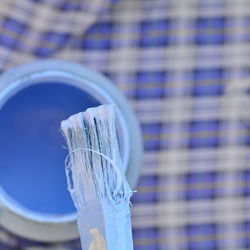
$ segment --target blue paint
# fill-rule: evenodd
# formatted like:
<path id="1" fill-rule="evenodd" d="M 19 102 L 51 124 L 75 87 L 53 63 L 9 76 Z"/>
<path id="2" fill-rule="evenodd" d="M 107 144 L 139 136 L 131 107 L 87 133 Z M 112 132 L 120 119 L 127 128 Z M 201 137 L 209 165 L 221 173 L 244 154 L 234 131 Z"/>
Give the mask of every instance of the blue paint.
<path id="1" fill-rule="evenodd" d="M 73 114 L 77 113 L 90 107 L 100 105 L 100 103 L 85 92 L 77 88 L 60 83 L 55 83 L 51 82 L 34 85 L 26 88 L 22 90 L 10 99 L 3 107 L 0 112 L 0 184 L 9 195 L 25 207 L 34 211 L 49 214 L 64 214 L 76 211 L 67 188 L 64 166 L 64 161 L 67 154 L 67 150 L 62 148 L 65 143 L 59 131 L 60 122 Z"/>

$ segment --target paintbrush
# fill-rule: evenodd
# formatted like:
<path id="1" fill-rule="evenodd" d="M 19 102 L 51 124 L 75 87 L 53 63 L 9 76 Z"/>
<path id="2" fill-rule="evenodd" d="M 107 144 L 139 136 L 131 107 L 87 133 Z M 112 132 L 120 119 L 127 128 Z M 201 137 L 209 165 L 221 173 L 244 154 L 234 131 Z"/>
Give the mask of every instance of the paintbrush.
<path id="1" fill-rule="evenodd" d="M 77 210 L 77 218 L 82 247 L 83 250 L 129 250 L 133 249 L 133 244 L 131 227 L 130 204 L 130 200 L 132 193 L 121 167 L 122 164 L 115 125 L 115 105 L 102 105 L 94 108 L 90 108 L 83 112 L 73 115 L 61 123 L 61 129 L 65 137 L 69 152 L 66 162 L 66 173 L 69 190 L 75 206 Z"/>

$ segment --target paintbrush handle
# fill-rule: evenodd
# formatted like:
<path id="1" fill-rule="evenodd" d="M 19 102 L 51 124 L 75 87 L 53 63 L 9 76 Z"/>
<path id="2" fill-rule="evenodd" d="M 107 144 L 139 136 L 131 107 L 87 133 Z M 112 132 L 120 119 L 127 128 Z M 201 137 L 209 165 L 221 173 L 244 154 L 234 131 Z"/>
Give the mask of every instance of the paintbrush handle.
<path id="1" fill-rule="evenodd" d="M 131 226 L 131 220 L 130 215 L 129 204 L 121 204 L 121 206 L 115 206 L 108 201 L 100 201 L 96 200 L 96 201 L 90 203 L 78 212 L 78 224 L 81 240 L 83 250 L 133 250 L 133 244 Z"/>
<path id="2" fill-rule="evenodd" d="M 109 202 L 104 202 L 103 205 L 105 213 L 105 226 L 106 236 L 108 248 L 110 250 L 133 250 L 133 243 L 131 223 L 131 218 L 129 204 L 128 202 L 124 202 L 119 206 L 115 206 Z"/>
<path id="3" fill-rule="evenodd" d="M 85 206 L 81 207 L 81 208 L 77 213 L 77 219 L 80 236 L 82 248 L 82 250 L 96 250 L 94 245 L 103 244 L 103 246 L 98 248 L 101 250 L 105 250 L 109 249 L 107 247 L 105 233 L 105 227 L 103 214 L 101 202 L 97 200 L 96 201 L 90 202 Z"/>

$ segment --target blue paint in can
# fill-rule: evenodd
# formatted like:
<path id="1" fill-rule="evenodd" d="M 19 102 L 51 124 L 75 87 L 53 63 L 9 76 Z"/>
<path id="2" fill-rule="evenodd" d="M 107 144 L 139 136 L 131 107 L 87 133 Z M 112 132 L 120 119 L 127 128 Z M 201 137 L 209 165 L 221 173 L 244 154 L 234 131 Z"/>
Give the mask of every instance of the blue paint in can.
<path id="1" fill-rule="evenodd" d="M 2 108 L 0 114 L 0 182 L 2 187 L 10 196 L 24 207 L 36 212 L 50 214 L 64 214 L 71 213 L 75 211 L 70 195 L 67 189 L 64 165 L 64 161 L 68 152 L 63 147 L 65 144 L 59 130 L 59 125 L 61 121 L 73 114 L 84 110 L 90 107 L 101 105 L 99 102 L 87 93 L 75 87 L 61 83 L 49 82 L 37 84 L 24 88 L 9 99 Z"/>

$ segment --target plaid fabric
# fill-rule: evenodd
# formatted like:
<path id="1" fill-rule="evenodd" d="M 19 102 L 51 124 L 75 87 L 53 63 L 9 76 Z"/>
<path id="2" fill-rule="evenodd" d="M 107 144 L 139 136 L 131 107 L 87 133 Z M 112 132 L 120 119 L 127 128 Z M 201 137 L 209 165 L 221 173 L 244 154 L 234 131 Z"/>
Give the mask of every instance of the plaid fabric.
<path id="1" fill-rule="evenodd" d="M 188 0 L 184 1 L 168 0 L 124 0 L 119 1 L 97 0 L 50 0 L 46 1 L 0 0 L 0 69 L 3 71 L 11 67 L 40 58 L 54 57 L 74 61 L 106 74 L 127 97 L 137 114 L 143 131 L 145 152 L 143 168 L 132 208 L 134 244 L 136 250 L 163 250 L 250 249 L 250 170 L 249 166 L 250 150 L 250 82 L 250 0 Z M 42 244 L 18 238 L 2 230 L 0 234 L 0 249 L 32 249 L 31 246 Z M 58 248 L 80 249 L 79 241 L 60 244 Z"/>

